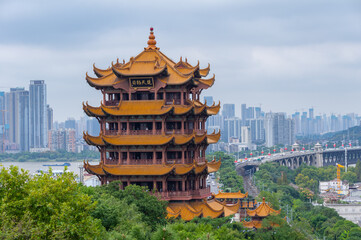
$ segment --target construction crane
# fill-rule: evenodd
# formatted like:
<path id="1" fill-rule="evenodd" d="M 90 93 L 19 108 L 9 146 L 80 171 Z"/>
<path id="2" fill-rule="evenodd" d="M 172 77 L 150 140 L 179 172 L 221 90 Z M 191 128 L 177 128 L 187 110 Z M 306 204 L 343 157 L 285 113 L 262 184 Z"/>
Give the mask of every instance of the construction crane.
<path id="1" fill-rule="evenodd" d="M 346 168 L 342 165 L 338 164 L 336 164 L 337 168 L 337 182 L 338 194 L 341 194 L 342 190 L 341 192 L 341 175 L 340 177 L 341 173 L 341 168 Z"/>

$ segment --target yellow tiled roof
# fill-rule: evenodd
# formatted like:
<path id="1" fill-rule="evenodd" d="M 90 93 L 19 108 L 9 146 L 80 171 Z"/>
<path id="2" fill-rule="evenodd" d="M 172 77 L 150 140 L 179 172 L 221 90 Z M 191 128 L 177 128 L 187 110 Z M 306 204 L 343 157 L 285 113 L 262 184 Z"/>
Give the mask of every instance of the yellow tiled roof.
<path id="1" fill-rule="evenodd" d="M 95 67 L 95 64 L 93 64 L 93 68 L 94 72 L 99 78 L 105 76 L 106 76 L 112 73 L 112 68 L 110 67 L 107 69 L 103 70 Z"/>
<path id="2" fill-rule="evenodd" d="M 180 85 L 192 81 L 194 85 L 204 84 L 202 87 L 207 88 L 213 85 L 214 81 L 214 78 L 201 80 L 201 77 L 206 77 L 210 71 L 209 63 L 207 68 L 201 69 L 199 67 L 199 63 L 195 66 L 193 66 L 186 61 L 184 63 L 181 59 L 177 64 L 165 55 L 154 45 L 150 45 L 135 57 L 130 58 L 128 62 L 123 61 L 121 65 L 117 60 L 117 64 L 112 65 L 112 67 L 104 70 L 94 67 L 95 74 L 99 77 L 98 79 L 87 76 L 86 79 L 91 86 L 96 87 L 104 87 L 106 86 L 111 87 L 117 82 L 121 81 L 122 78 L 136 76 L 148 76 L 163 75 L 158 79 L 169 85 Z M 155 41 L 154 39 L 149 41 Z"/>
<path id="3" fill-rule="evenodd" d="M 240 199 L 248 197 L 248 192 L 244 193 L 246 194 L 240 192 L 240 191 L 238 192 L 227 192 L 229 193 L 224 192 L 220 192 L 214 196 L 216 197 L 214 198 L 223 199 Z"/>
<path id="4" fill-rule="evenodd" d="M 167 164 L 141 165 L 109 165 L 101 163 L 97 165 L 91 165 L 88 163 L 84 163 L 84 167 L 89 173 L 97 175 L 103 175 L 107 174 L 120 176 L 145 175 L 149 176 L 156 175 L 165 175 L 170 173 L 174 170 L 174 175 L 183 175 L 193 171 L 197 174 L 201 172 L 207 170 L 209 173 L 209 169 L 212 168 L 212 165 L 220 165 L 220 161 L 216 162 L 212 162 L 201 164 L 196 163 L 190 164 L 170 164 L 172 165 Z"/>
<path id="5" fill-rule="evenodd" d="M 247 208 L 247 215 L 252 217 L 256 216 L 261 217 L 266 217 L 272 213 L 280 214 L 280 210 L 275 210 L 270 207 L 265 201 L 265 198 L 263 198 L 263 200 L 261 204 L 254 210 L 248 210 Z"/>
<path id="6" fill-rule="evenodd" d="M 192 141 L 196 144 L 199 144 L 206 140 L 208 144 L 217 142 L 220 137 L 220 132 L 214 133 L 208 135 L 205 133 L 202 135 L 198 135 L 195 133 L 188 135 L 179 134 L 165 135 L 103 135 L 101 132 L 99 136 L 92 136 L 87 133 L 82 134 L 84 139 L 89 145 L 100 146 L 110 145 L 117 146 L 146 145 L 164 145 L 173 141 L 173 145 L 183 145 L 188 143 Z"/>
<path id="7" fill-rule="evenodd" d="M 246 221 L 242 221 L 243 226 L 247 228 L 257 228 L 257 229 L 262 227 L 262 221 L 260 221 L 252 220 L 248 222 Z"/>
<path id="8" fill-rule="evenodd" d="M 111 116 L 125 116 L 158 115 L 163 115 L 172 111 L 174 115 L 182 115 L 187 113 L 193 110 L 194 114 L 200 114 L 203 112 L 209 115 L 215 115 L 219 112 L 220 108 L 220 103 L 217 105 L 208 106 L 205 104 L 200 104 L 197 102 L 189 102 L 192 104 L 186 105 L 165 105 L 164 100 L 140 100 L 136 101 L 120 101 L 118 106 L 106 106 L 102 104 L 100 107 L 93 107 L 89 105 L 83 103 L 83 108 L 85 112 L 88 116 L 94 116 L 94 117 L 110 115 Z"/>
<path id="9" fill-rule="evenodd" d="M 112 65 L 112 69 L 115 74 L 119 77 L 140 76 L 154 76 L 159 74 L 166 70 L 167 70 L 167 66 L 165 62 L 163 61 L 160 62 L 156 60 L 150 61 L 134 61 L 130 60 L 132 61 L 120 67 L 116 67 L 115 65 Z"/>
<path id="10" fill-rule="evenodd" d="M 188 204 L 183 202 L 179 203 L 174 202 L 170 203 L 169 202 L 167 210 L 171 208 L 170 215 L 168 211 L 168 217 L 174 217 L 173 213 L 180 213 L 177 215 L 180 215 L 183 220 L 188 221 L 192 220 L 193 218 L 198 217 L 202 214 L 202 210 L 198 211 Z"/>
<path id="11" fill-rule="evenodd" d="M 179 217 L 186 221 L 189 221 L 198 216 L 215 218 L 223 216 L 227 217 L 234 214 L 238 212 L 239 208 L 239 202 L 235 203 L 237 204 L 227 205 L 223 204 L 214 200 L 205 200 L 205 199 L 201 201 L 195 200 L 184 202 L 170 202 L 167 208 L 168 218 L 174 217 L 175 218 Z"/>

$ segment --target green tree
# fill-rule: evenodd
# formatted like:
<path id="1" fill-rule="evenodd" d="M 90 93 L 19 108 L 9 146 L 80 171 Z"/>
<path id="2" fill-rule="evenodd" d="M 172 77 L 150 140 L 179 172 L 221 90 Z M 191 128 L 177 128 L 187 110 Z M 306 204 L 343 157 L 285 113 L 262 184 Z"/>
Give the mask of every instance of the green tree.
<path id="1" fill-rule="evenodd" d="M 344 173 L 343 172 L 341 179 L 344 181 L 346 181 L 352 184 L 356 182 L 357 181 L 357 177 L 356 173 L 349 171 Z"/>
<path id="2" fill-rule="evenodd" d="M 0 191 L 0 211 L 2 215 L 0 219 L 0 238 L 7 239 L 93 239 L 101 236 L 105 230 L 102 226 L 100 220 L 94 218 L 89 214 L 95 207 L 89 196 L 79 191 L 79 187 L 75 181 L 75 176 L 71 173 L 65 173 L 54 180 L 51 172 L 33 177 L 23 170 L 19 171 L 17 167 L 11 166 L 9 169 L 1 168 L 0 175 L 1 190 Z"/>
<path id="3" fill-rule="evenodd" d="M 120 190 L 121 181 L 114 181 L 106 185 L 101 187 L 102 191 L 111 195 L 118 199 L 123 200 L 129 205 L 134 204 L 142 215 L 143 222 L 154 230 L 158 224 L 162 225 L 166 224 L 166 219 L 167 211 L 166 213 L 167 201 L 161 201 L 155 196 L 151 195 L 149 191 L 146 187 L 142 187 L 135 185 L 131 185 L 127 186 L 124 190 Z"/>
<path id="4" fill-rule="evenodd" d="M 361 181 L 361 161 L 359 160 L 358 160 L 355 167 L 355 172 L 357 176 L 357 181 Z"/>

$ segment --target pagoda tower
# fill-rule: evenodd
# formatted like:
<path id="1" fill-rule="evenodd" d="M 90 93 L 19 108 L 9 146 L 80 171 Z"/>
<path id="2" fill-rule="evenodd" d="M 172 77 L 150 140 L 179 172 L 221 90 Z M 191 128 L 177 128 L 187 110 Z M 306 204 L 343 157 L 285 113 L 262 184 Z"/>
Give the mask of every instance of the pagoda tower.
<path id="1" fill-rule="evenodd" d="M 209 173 L 217 171 L 220 167 L 221 161 L 206 162 L 205 153 L 208 145 L 219 141 L 220 132 L 206 133 L 205 122 L 209 116 L 217 114 L 220 109 L 220 103 L 208 105 L 200 101 L 200 95 L 203 90 L 212 86 L 215 80 L 215 76 L 204 80 L 210 70 L 209 63 L 207 68 L 201 69 L 198 64 L 193 66 L 182 58 L 176 63 L 162 53 L 156 45 L 155 36 L 151 27 L 148 45 L 140 54 L 127 61 L 117 62 L 104 70 L 93 67 L 96 77 L 86 76 L 86 80 L 90 86 L 102 92 L 103 99 L 99 107 L 94 107 L 83 102 L 83 109 L 88 116 L 97 118 L 101 128 L 99 136 L 94 136 L 84 133 L 84 140 L 90 145 L 96 146 L 101 154 L 100 163 L 96 165 L 84 164 L 86 171 L 97 176 L 103 185 L 116 180 L 121 181 L 123 188 L 131 184 L 145 186 L 164 200 L 176 202 L 194 200 L 198 201 L 210 196 L 210 189 L 206 185 L 206 179 Z"/>
<path id="2" fill-rule="evenodd" d="M 247 214 L 250 218 L 251 216 L 251 221 L 244 221 L 242 222 L 245 227 L 250 228 L 261 228 L 262 226 L 262 220 L 268 216 L 272 214 L 280 214 L 281 210 L 275 210 L 269 206 L 269 204 L 265 202 L 265 199 L 264 196 L 262 202 L 256 209 L 252 210 L 247 209 Z M 276 225 L 277 224 L 273 225 L 276 226 Z"/>

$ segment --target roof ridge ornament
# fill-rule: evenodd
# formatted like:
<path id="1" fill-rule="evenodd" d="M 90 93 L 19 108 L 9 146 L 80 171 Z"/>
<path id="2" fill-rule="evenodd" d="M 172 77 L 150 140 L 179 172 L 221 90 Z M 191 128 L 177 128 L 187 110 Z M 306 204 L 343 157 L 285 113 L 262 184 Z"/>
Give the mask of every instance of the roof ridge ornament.
<path id="1" fill-rule="evenodd" d="M 155 50 L 157 50 L 160 49 L 156 47 L 156 43 L 157 43 L 155 39 L 154 32 L 153 33 L 154 28 L 152 26 L 150 29 L 150 33 L 148 43 L 147 41 L 148 45 L 149 46 L 145 49 L 147 50 L 151 50 L 149 49 Z"/>

